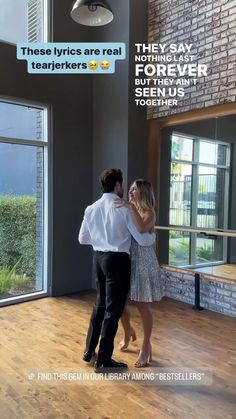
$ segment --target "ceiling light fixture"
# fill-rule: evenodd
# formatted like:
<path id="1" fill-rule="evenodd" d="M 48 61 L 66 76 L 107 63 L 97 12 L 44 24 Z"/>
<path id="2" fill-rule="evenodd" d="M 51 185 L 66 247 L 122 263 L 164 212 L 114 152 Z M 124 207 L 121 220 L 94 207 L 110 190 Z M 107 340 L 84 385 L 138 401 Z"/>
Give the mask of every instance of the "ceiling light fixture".
<path id="1" fill-rule="evenodd" d="M 109 23 L 113 20 L 113 13 L 110 7 L 105 0 L 76 0 L 72 8 L 71 12 L 71 16 L 74 21 L 80 24 L 88 26 L 101 26 L 105 25 Z"/>

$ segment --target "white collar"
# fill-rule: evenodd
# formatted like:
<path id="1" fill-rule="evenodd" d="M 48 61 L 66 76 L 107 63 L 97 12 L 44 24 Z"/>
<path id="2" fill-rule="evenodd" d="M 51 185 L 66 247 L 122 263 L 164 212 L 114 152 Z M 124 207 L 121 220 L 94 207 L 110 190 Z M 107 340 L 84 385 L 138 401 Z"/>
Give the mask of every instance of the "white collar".
<path id="1" fill-rule="evenodd" d="M 115 198 L 115 199 L 119 198 L 119 196 L 113 192 L 108 192 L 110 193 L 103 193 L 102 198 Z"/>

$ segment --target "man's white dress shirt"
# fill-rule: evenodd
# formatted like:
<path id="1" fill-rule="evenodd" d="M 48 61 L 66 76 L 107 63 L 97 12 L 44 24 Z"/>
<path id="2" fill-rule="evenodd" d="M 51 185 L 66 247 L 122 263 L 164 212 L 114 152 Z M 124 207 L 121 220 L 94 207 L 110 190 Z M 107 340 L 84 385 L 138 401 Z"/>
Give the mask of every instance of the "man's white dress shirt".
<path id="1" fill-rule="evenodd" d="M 114 193 L 104 193 L 101 198 L 91 205 L 86 208 L 83 221 L 80 230 L 78 238 L 80 243 L 92 245 L 95 251 L 104 251 L 123 252 L 130 253 L 131 238 L 131 234 L 140 246 L 151 246 L 155 241 L 155 233 L 146 233 L 142 234 L 138 232 L 132 221 L 131 215 L 129 209 L 124 207 L 116 207 L 114 203 L 115 199 L 120 198 Z"/>

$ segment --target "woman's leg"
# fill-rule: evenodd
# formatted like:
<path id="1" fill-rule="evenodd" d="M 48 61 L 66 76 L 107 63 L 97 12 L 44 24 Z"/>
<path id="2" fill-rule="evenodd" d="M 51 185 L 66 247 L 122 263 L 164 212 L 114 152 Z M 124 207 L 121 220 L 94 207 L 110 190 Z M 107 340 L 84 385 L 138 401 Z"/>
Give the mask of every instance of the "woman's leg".
<path id="1" fill-rule="evenodd" d="M 136 339 L 136 334 L 133 328 L 130 323 L 130 311 L 126 303 L 121 319 L 121 321 L 124 331 L 124 337 L 120 343 L 119 346 L 119 348 L 121 351 L 127 349 L 127 348 L 129 344 L 130 340 L 135 341 Z"/>
<path id="2" fill-rule="evenodd" d="M 146 366 L 150 359 L 151 362 L 151 344 L 150 340 L 152 331 L 153 320 L 151 308 L 151 304 L 150 303 L 140 302 L 136 302 L 136 304 L 141 316 L 143 328 L 143 340 L 139 356 L 135 364 L 136 367 L 141 367 Z"/>

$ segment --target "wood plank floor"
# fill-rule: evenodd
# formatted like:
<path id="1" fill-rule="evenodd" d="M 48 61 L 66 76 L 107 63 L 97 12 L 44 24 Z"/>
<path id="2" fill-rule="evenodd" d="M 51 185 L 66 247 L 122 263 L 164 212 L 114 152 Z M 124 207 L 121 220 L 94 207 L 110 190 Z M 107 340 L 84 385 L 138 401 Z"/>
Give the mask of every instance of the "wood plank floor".
<path id="1" fill-rule="evenodd" d="M 213 376 L 212 384 L 207 386 L 158 385 L 151 383 L 146 384 L 141 381 L 88 381 L 52 380 L 50 374 L 55 373 L 93 373 L 93 366 L 85 363 L 81 360 L 88 323 L 95 293 L 81 293 L 77 296 L 54 298 L 46 298 L 2 308 L 0 314 L 1 329 L 0 350 L 0 419 L 27 418 L 55 419 L 60 418 L 114 419 L 127 418 L 135 419 L 166 418 L 229 419 L 236 418 L 236 350 L 235 319 L 205 310 L 201 312 L 194 311 L 189 305 L 165 298 L 153 307 L 154 317 L 153 349 L 154 360 L 153 367 L 188 367 L 194 370 L 203 368 L 209 370 Z M 140 322 L 136 307 L 131 306 L 133 322 L 139 338 L 126 353 L 120 353 L 117 348 L 122 332 L 120 327 L 115 344 L 114 358 L 128 362 L 131 372 L 149 372 L 150 368 L 138 370 L 133 367 L 138 353 L 141 333 Z M 40 373 L 44 373 L 44 380 L 34 379 Z"/>

